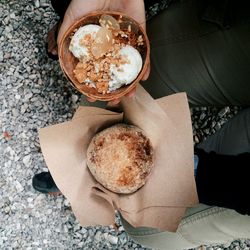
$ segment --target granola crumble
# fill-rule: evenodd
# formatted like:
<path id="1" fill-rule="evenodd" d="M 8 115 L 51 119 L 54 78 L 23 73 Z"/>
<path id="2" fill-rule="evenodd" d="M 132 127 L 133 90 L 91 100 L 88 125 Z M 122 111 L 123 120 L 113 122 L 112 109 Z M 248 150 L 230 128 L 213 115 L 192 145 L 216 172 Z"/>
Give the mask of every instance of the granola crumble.
<path id="1" fill-rule="evenodd" d="M 98 58 L 95 57 L 92 52 L 91 49 L 95 41 L 90 34 L 85 35 L 80 41 L 80 45 L 84 46 L 87 48 L 90 58 L 86 60 L 85 58 L 80 58 L 73 72 L 75 76 L 79 83 L 88 85 L 90 87 L 94 87 L 100 93 L 104 94 L 109 92 L 109 81 L 111 80 L 110 69 L 111 65 L 115 65 L 118 72 L 125 72 L 120 66 L 121 66 L 130 62 L 126 56 L 119 54 L 120 50 L 127 44 L 134 47 L 143 46 L 144 44 L 142 35 L 136 36 L 132 31 L 131 25 L 129 24 L 126 30 L 117 29 L 116 24 L 112 23 L 112 19 L 110 20 L 100 20 L 100 25 L 105 28 L 109 29 L 112 33 L 112 42 L 110 47 L 105 54 Z M 116 21 L 118 26 L 121 18 Z"/>

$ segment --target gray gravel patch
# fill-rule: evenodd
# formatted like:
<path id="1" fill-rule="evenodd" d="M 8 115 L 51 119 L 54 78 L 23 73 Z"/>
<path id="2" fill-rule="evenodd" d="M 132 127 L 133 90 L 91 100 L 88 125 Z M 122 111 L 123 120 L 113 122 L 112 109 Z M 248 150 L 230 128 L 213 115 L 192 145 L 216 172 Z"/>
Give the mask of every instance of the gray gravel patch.
<path id="1" fill-rule="evenodd" d="M 63 76 L 57 61 L 53 61 L 47 57 L 45 49 L 46 36 L 49 29 L 56 22 L 58 18 L 54 13 L 48 0 L 25 0 L 21 1 L 13 0 L 0 0 L 0 7 L 0 105 L 1 109 L 0 118 L 0 241 L 0 249 L 24 249 L 28 250 L 41 249 L 145 249 L 131 240 L 126 234 L 117 218 L 118 231 L 111 227 L 81 227 L 72 213 L 70 205 L 63 196 L 52 197 L 41 194 L 32 189 L 31 180 L 34 174 L 47 170 L 39 145 L 37 129 L 42 127 L 69 120 L 78 106 L 80 95 L 71 87 Z M 202 108 L 192 110 L 194 133 L 194 139 L 196 143 L 203 140 L 207 136 L 220 128 L 222 124 L 238 112 L 238 108 L 226 108 L 222 109 Z M 250 241 L 236 241 L 228 248 L 214 247 L 209 249 L 250 249 Z M 154 14 L 157 8 L 150 13 Z"/>

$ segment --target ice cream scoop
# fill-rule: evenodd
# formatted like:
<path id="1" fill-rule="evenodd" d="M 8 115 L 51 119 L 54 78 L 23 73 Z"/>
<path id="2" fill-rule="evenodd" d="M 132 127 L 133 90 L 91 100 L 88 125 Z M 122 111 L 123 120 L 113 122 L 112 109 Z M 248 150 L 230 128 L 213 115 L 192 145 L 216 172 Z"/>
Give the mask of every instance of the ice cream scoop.
<path id="1" fill-rule="evenodd" d="M 113 91 L 121 87 L 121 86 L 129 84 L 134 81 L 140 72 L 141 71 L 143 62 L 140 53 L 136 49 L 129 45 L 127 45 L 122 48 L 121 49 L 119 53 L 119 54 L 128 62 L 117 67 L 116 65 L 112 64 L 111 63 L 110 70 L 111 79 L 109 82 L 109 91 Z"/>
<path id="2" fill-rule="evenodd" d="M 81 59 L 79 58 L 89 59 L 90 55 L 88 49 L 81 41 L 88 35 L 92 36 L 91 37 L 91 40 L 94 40 L 98 31 L 100 30 L 101 26 L 93 24 L 88 24 L 90 25 L 86 25 L 79 28 L 73 36 L 71 41 L 70 44 L 69 49 L 73 54 L 76 58 Z"/>

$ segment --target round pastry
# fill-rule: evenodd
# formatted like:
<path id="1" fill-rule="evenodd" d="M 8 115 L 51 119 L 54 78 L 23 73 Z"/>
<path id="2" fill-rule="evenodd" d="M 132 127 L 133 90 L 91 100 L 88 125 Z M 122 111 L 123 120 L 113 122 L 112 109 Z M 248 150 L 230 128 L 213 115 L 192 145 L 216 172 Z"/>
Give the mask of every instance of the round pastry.
<path id="1" fill-rule="evenodd" d="M 96 180 L 106 188 L 114 192 L 126 194 L 134 192 L 144 185 L 153 166 L 153 149 L 149 139 L 145 135 L 143 131 L 137 127 L 124 124 L 117 124 L 100 132 L 94 136 L 87 150 L 87 165 L 90 171 Z"/>

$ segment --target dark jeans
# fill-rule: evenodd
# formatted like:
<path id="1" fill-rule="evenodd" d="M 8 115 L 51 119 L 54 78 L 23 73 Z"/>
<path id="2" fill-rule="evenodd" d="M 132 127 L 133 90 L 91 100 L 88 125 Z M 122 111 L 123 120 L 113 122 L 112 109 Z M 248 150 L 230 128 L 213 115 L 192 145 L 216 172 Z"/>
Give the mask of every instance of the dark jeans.
<path id="1" fill-rule="evenodd" d="M 167 10 L 158 15 L 147 23 L 147 30 L 151 45 L 151 64 L 152 68 L 149 80 L 143 85 L 155 98 L 165 96 L 177 92 L 187 92 L 190 104 L 197 106 L 201 106 L 250 105 L 250 99 L 250 1 L 221 1 L 227 4 L 223 10 L 220 1 L 190 0 L 183 1 L 175 1 L 169 6 Z M 214 4 L 204 6 L 204 2 L 217 2 Z M 217 19 L 222 21 L 217 23 Z"/>

